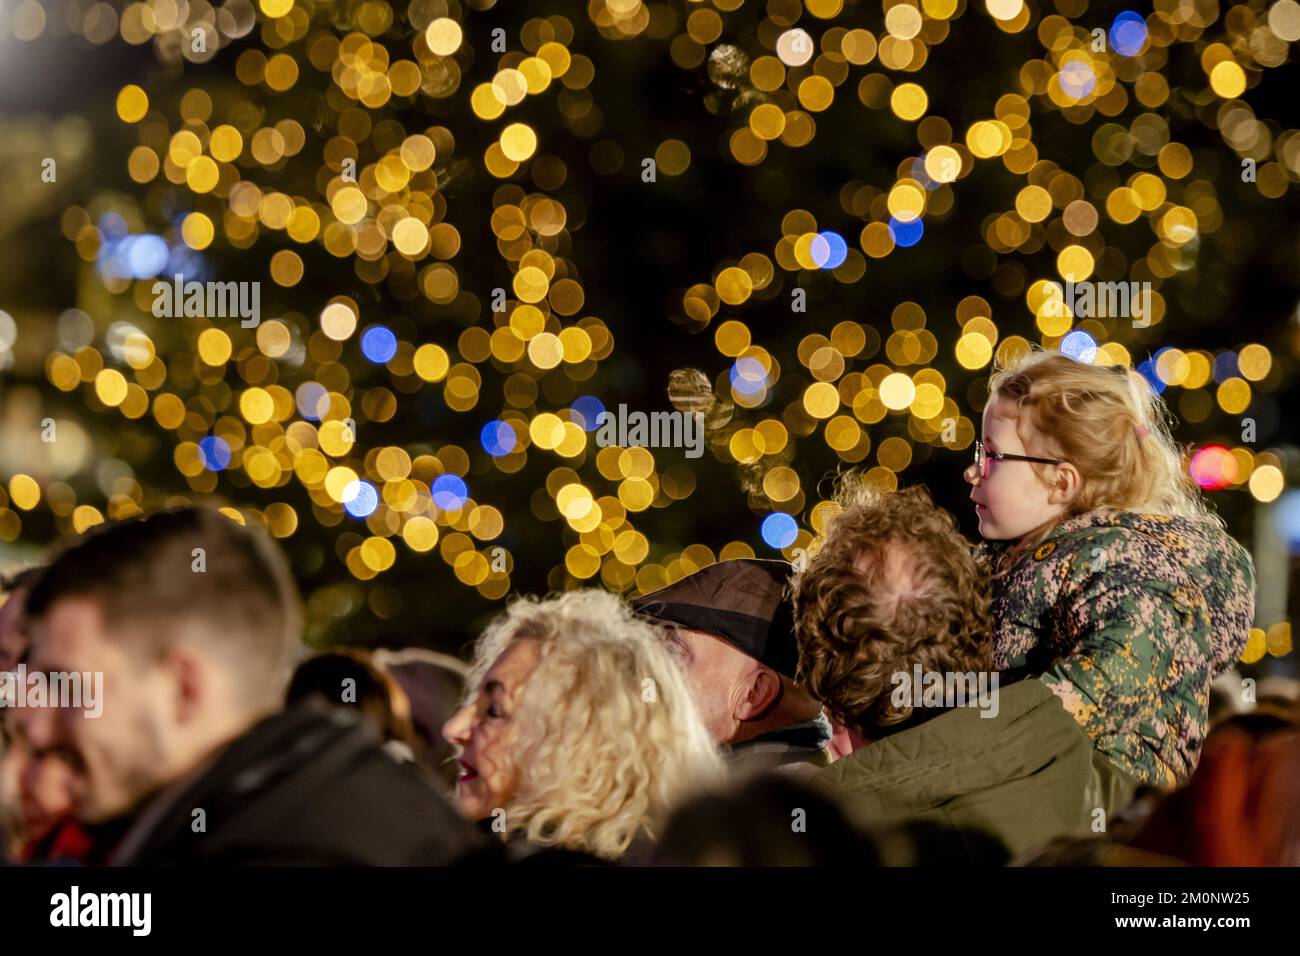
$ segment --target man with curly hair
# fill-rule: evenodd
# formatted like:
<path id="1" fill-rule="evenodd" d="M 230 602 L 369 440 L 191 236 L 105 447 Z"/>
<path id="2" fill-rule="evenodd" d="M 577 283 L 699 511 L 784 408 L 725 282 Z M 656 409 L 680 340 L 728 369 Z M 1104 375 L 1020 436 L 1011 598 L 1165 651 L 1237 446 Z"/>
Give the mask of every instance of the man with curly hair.
<path id="1" fill-rule="evenodd" d="M 913 819 L 937 822 L 961 831 L 981 830 L 1000 838 L 1014 854 L 1061 834 L 1099 829 L 1110 809 L 1125 795 L 1125 785 L 1095 756 L 1087 738 L 1046 686 L 1035 678 L 1003 687 L 992 668 L 989 584 L 950 513 L 936 506 L 923 487 L 883 494 L 866 486 L 858 474 L 848 474 L 837 497 L 841 509 L 794 585 L 799 662 L 797 677 L 836 720 L 853 729 L 864 745 L 818 774 L 815 780 L 839 799 L 858 824 L 878 825 Z"/>

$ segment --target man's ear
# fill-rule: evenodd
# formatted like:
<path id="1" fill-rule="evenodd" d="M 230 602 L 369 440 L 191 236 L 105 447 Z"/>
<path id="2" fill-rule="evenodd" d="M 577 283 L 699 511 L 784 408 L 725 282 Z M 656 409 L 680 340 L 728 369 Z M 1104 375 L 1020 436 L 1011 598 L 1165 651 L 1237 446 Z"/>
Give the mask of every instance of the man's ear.
<path id="1" fill-rule="evenodd" d="M 759 719 L 766 715 L 782 694 L 780 677 L 769 668 L 758 664 L 748 677 L 744 696 L 739 701 L 733 715 L 738 721 L 749 721 Z"/>
<path id="2" fill-rule="evenodd" d="M 1081 487 L 1081 476 L 1077 468 L 1071 463 L 1067 461 L 1056 466 L 1056 473 L 1049 494 L 1049 503 L 1069 506 L 1079 494 Z"/>
<path id="3" fill-rule="evenodd" d="M 165 653 L 163 662 L 164 668 L 172 677 L 175 712 L 177 721 L 185 722 L 193 718 L 199 711 L 206 695 L 211 693 L 211 686 L 201 659 L 182 645 L 170 647 Z"/>

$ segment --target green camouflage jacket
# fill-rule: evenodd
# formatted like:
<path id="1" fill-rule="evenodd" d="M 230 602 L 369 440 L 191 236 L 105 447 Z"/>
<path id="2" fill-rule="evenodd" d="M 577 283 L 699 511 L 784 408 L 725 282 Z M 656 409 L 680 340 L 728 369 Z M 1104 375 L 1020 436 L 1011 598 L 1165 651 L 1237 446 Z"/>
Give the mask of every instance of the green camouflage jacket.
<path id="1" fill-rule="evenodd" d="M 1018 675 L 1040 676 L 1092 739 L 1094 747 L 1125 772 L 1143 782 L 1168 788 L 1186 780 L 1195 768 L 1207 726 L 1210 682 L 1236 660 L 1246 644 L 1254 614 L 1254 568 L 1249 553 L 1211 522 L 1100 509 L 1062 521 L 1036 549 L 1022 553 L 1006 571 L 999 564 L 1010 542 L 987 542 L 979 548 L 981 558 L 993 573 L 994 667 Z"/>

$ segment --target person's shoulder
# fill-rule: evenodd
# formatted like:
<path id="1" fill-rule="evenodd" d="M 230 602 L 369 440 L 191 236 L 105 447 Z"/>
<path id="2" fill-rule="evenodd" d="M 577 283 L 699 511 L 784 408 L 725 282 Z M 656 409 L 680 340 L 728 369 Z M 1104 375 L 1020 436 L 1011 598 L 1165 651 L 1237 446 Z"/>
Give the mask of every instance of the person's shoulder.
<path id="1" fill-rule="evenodd" d="M 315 855 L 363 865 L 428 865 L 448 862 L 478 845 L 474 833 L 439 792 L 431 779 L 411 764 L 400 761 L 379 743 L 368 723 L 331 710 L 284 715 L 284 722 L 300 729 L 300 751 L 292 748 L 266 766 L 246 766 L 240 769 L 264 772 L 265 784 L 250 791 L 244 799 L 249 810 L 229 835 L 243 845 L 278 850 L 286 846 L 305 858 Z"/>
<path id="2" fill-rule="evenodd" d="M 1120 511 L 1100 511 L 1087 514 L 1063 537 L 1062 546 L 1074 552 L 1084 551 L 1096 558 L 1101 555 L 1103 567 L 1127 564 L 1160 578 L 1202 577 L 1209 575 L 1253 578 L 1253 562 L 1247 549 L 1232 537 L 1215 517 L 1207 516 L 1180 516 Z"/>
<path id="3" fill-rule="evenodd" d="M 1179 554 L 1186 551 L 1189 519 L 1108 509 L 1098 509 L 1064 520 L 1041 545 L 1029 552 L 1030 561 L 1066 562 L 1081 571 L 1104 571 L 1119 565 L 1137 565 L 1149 570 L 1167 563 L 1180 563 Z"/>

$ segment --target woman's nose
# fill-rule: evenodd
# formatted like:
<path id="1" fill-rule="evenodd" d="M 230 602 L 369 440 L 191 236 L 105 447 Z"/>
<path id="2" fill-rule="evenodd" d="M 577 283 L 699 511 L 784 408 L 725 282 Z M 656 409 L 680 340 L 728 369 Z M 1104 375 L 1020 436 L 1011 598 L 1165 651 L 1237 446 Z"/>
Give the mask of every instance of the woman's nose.
<path id="1" fill-rule="evenodd" d="M 442 734 L 447 741 L 453 744 L 462 745 L 468 740 L 471 721 L 471 707 L 467 705 L 458 710 L 442 727 Z"/>

